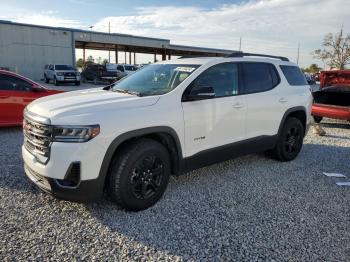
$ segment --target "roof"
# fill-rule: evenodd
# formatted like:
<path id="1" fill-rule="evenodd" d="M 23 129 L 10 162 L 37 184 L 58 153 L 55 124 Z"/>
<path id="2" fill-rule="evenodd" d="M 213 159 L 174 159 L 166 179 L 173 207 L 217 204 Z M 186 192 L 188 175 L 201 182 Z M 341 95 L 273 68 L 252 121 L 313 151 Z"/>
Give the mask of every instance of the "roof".
<path id="1" fill-rule="evenodd" d="M 172 60 L 158 62 L 158 63 L 163 64 L 193 64 L 200 65 L 212 62 L 223 62 L 227 61 L 238 62 L 242 61 L 251 62 L 266 62 L 281 65 L 296 65 L 294 63 L 273 58 L 251 57 L 197 57 L 193 58 L 180 58 Z"/>

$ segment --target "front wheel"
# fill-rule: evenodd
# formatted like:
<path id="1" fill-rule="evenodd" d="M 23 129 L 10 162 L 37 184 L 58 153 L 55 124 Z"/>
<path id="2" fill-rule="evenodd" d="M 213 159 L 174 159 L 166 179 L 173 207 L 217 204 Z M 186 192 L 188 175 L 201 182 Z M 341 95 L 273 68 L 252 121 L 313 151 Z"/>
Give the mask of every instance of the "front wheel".
<path id="1" fill-rule="evenodd" d="M 44 75 L 45 83 L 49 84 L 47 83 L 49 83 L 49 79 L 47 78 L 46 74 Z"/>
<path id="2" fill-rule="evenodd" d="M 54 79 L 54 85 L 57 86 L 59 85 L 59 83 L 56 78 L 55 76 Z"/>
<path id="3" fill-rule="evenodd" d="M 125 146 L 118 152 L 113 161 L 109 172 L 107 189 L 111 198 L 120 206 L 128 210 L 136 211 L 145 209 L 155 204 L 162 196 L 166 189 L 170 175 L 170 158 L 167 150 L 163 145 L 156 141 L 151 139 L 140 139 Z"/>
<path id="4" fill-rule="evenodd" d="M 304 128 L 300 120 L 294 117 L 287 118 L 282 130 L 279 136 L 277 143 L 275 147 L 271 152 L 276 159 L 280 161 L 290 161 L 295 159 L 301 150 L 303 144 L 304 132 Z"/>

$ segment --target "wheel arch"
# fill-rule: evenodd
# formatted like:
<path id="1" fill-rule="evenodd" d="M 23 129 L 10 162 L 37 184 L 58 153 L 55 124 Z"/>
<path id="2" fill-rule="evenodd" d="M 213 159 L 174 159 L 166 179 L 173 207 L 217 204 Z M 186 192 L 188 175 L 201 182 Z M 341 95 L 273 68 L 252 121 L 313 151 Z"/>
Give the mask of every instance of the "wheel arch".
<path id="1" fill-rule="evenodd" d="M 122 146 L 126 146 L 128 142 L 132 141 L 136 139 L 145 138 L 150 138 L 162 144 L 168 151 L 171 159 L 171 163 L 172 173 L 175 174 L 180 170 L 181 159 L 183 158 L 181 144 L 178 136 L 175 130 L 169 127 L 165 126 L 154 127 L 144 128 L 126 132 L 120 135 L 114 139 L 108 148 L 103 159 L 99 174 L 99 179 L 102 187 L 104 187 L 106 178 L 108 174 L 109 168 L 112 160 L 115 155 Z"/>
<path id="2" fill-rule="evenodd" d="M 288 117 L 294 117 L 300 120 L 304 128 L 304 130 L 306 135 L 306 127 L 307 129 L 306 123 L 307 119 L 306 108 L 302 106 L 297 106 L 299 107 L 294 107 L 287 110 L 284 114 L 281 121 L 278 132 L 278 135 L 280 135 L 282 131 L 283 125 L 284 127 L 285 122 Z"/>

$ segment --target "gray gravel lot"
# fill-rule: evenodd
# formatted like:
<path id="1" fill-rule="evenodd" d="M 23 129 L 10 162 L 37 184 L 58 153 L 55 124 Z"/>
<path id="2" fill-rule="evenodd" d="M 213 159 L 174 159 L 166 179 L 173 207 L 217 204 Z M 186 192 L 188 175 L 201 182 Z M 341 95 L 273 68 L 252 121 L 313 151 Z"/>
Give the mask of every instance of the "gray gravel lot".
<path id="1" fill-rule="evenodd" d="M 251 155 L 201 169 L 171 180 L 165 195 L 157 205 L 145 211 L 136 213 L 122 211 L 110 201 L 105 199 L 89 204 L 79 204 L 58 200 L 38 190 L 24 175 L 20 153 L 22 138 L 20 129 L 0 129 L 0 257 L 0 261 L 27 260 L 47 261 L 49 258 L 57 260 L 110 260 L 163 261 L 178 260 L 213 261 L 217 260 L 260 261 L 268 260 L 285 261 L 350 261 L 350 187 L 336 187 L 335 182 L 345 179 L 329 178 L 322 175 L 323 171 L 344 173 L 350 179 L 350 124 L 325 122 L 324 126 L 328 136 L 319 137 L 309 132 L 300 156 L 294 161 L 289 163 L 281 163 L 270 159 L 263 154 Z"/>

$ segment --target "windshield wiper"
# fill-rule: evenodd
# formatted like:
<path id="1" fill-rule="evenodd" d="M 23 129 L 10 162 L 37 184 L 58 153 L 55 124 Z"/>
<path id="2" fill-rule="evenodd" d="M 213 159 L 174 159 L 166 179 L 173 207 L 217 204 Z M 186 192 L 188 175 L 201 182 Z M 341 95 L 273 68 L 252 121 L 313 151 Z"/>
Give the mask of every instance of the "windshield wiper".
<path id="1" fill-rule="evenodd" d="M 142 96 L 141 93 L 140 93 L 136 91 L 127 90 L 121 89 L 112 89 L 112 90 L 120 93 L 124 93 L 134 95 L 141 97 Z"/>

